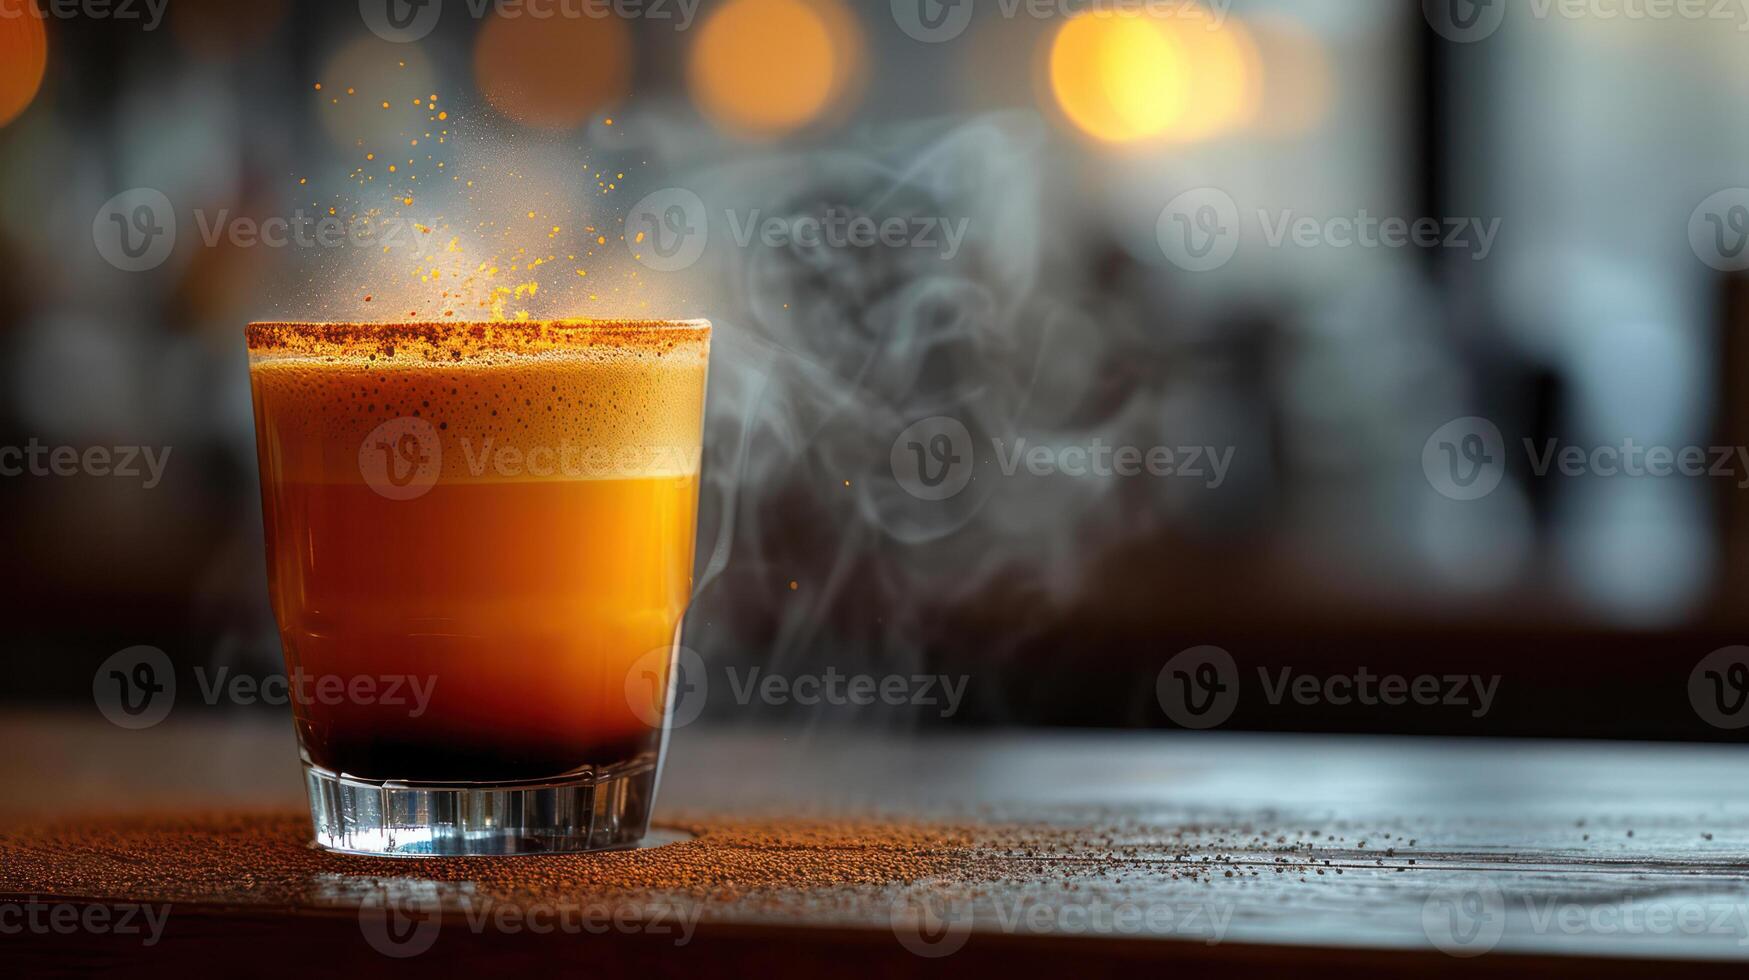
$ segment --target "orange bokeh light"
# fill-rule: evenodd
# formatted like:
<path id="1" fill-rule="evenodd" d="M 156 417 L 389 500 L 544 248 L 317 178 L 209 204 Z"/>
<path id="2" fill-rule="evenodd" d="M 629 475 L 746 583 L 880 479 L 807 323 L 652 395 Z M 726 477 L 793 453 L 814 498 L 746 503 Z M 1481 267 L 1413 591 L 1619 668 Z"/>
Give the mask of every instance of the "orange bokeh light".
<path id="1" fill-rule="evenodd" d="M 837 0 L 728 0 L 710 15 L 691 51 L 689 81 L 695 102 L 718 126 L 745 136 L 775 137 L 816 121 L 843 97 L 861 71 L 862 41 L 853 15 Z"/>
<path id="2" fill-rule="evenodd" d="M 1259 112 L 1263 93 L 1263 62 L 1248 31 L 1235 19 L 1217 17 L 1206 8 L 1186 5 L 1163 12 L 1093 10 L 1067 20 L 1051 39 L 1048 60 L 1049 87 L 1063 116 L 1085 134 L 1105 143 L 1124 144 L 1163 141 L 1193 142 L 1211 139 L 1253 124 Z"/>
<path id="3" fill-rule="evenodd" d="M 629 91 L 632 68 L 632 47 L 629 29 L 619 17 L 553 17 L 507 16 L 501 13 L 488 19 L 478 36 L 474 53 L 476 84 L 495 110 L 526 126 L 556 130 L 574 128 L 588 121 L 596 112 L 623 99 Z"/>
<path id="4" fill-rule="evenodd" d="M 1162 21 L 1163 25 L 1179 39 L 1190 58 L 1191 98 L 1185 115 L 1168 131 L 1168 138 L 1185 141 L 1206 140 L 1252 124 L 1257 118 L 1263 94 L 1263 68 L 1256 44 L 1242 23 L 1232 17 L 1218 19 L 1204 7 L 1185 7 Z"/>
<path id="5" fill-rule="evenodd" d="M 1160 137 L 1186 114 L 1190 91 L 1189 60 L 1182 43 L 1155 18 L 1141 13 L 1096 11 L 1079 14 L 1065 22 L 1052 41 L 1048 67 L 1051 89 L 1061 110 L 1073 124 L 1089 135 L 1105 142 L 1124 143 Z"/>
<path id="6" fill-rule="evenodd" d="M 20 16 L 0 17 L 0 126 L 5 126 L 24 112 L 38 93 L 46 71 L 47 59 L 47 37 L 43 19 L 38 16 Z"/>

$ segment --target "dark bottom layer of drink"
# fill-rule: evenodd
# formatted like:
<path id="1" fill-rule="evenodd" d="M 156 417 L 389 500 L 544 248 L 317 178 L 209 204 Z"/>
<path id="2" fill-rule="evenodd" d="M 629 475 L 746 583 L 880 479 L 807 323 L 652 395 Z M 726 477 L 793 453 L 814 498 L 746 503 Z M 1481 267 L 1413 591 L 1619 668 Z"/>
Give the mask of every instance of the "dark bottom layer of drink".
<path id="1" fill-rule="evenodd" d="M 585 743 L 572 738 L 536 738 L 522 733 L 486 732 L 456 729 L 446 733 L 435 725 L 423 731 L 413 731 L 403 722 L 375 721 L 365 718 L 342 720 L 318 714 L 300 723 L 305 754 L 311 763 L 333 772 L 371 780 L 420 783 L 493 783 L 565 780 L 653 764 L 658 745 L 658 734 L 652 730 L 639 736 Z"/>

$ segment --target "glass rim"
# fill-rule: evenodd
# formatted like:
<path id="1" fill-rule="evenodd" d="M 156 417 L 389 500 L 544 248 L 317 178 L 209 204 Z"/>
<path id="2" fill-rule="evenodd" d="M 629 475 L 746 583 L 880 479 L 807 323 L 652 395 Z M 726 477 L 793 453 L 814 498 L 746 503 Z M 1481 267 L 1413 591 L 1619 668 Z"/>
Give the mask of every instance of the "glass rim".
<path id="1" fill-rule="evenodd" d="M 662 350 L 693 347 L 709 341 L 713 323 L 703 318 L 673 319 L 653 318 L 574 318 L 556 319 L 407 321 L 394 322 L 265 320 L 250 322 L 245 328 L 246 345 L 251 356 L 350 360 L 366 356 L 372 361 L 463 362 L 484 355 L 531 356 L 592 349 L 639 348 Z"/>
<path id="2" fill-rule="evenodd" d="M 270 319 L 249 321 L 245 327 L 246 336 L 268 331 L 314 336 L 342 331 L 365 333 L 411 335 L 480 330 L 510 334 L 536 333 L 545 330 L 581 332 L 623 330 L 709 330 L 713 322 L 704 318 L 612 317 L 608 318 L 556 318 L 517 320 L 475 320 L 449 319 L 438 321 L 296 320 Z"/>

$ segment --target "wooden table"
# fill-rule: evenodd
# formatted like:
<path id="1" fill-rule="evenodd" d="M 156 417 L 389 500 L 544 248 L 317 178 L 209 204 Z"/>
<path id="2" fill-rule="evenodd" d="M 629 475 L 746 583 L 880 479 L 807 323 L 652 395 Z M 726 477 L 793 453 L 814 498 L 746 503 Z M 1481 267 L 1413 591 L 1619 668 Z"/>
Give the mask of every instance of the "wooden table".
<path id="1" fill-rule="evenodd" d="M 1659 960 L 1695 972 L 1740 973 L 1749 950 L 1749 749 L 1713 747 L 1182 734 L 1014 734 L 879 738 L 687 729 L 677 734 L 662 790 L 663 833 L 697 839 L 617 855 L 432 862 L 356 859 L 309 850 L 288 722 L 267 718 L 175 720 L 140 733 L 73 716 L 40 714 L 0 722 L 9 754 L 0 761 L 0 967 L 184 973 L 251 964 L 251 972 L 401 974 L 529 969 L 608 976 L 988 974 L 1058 972 L 1078 976 L 1132 969 L 1291 969 L 1323 975 L 1488 972 L 1637 975 Z"/>

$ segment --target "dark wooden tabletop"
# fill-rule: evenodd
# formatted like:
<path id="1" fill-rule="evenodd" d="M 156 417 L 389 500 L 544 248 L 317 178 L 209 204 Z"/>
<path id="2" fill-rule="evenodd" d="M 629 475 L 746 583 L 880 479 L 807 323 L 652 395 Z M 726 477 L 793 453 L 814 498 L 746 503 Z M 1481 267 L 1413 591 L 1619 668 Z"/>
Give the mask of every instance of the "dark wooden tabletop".
<path id="1" fill-rule="evenodd" d="M 20 715 L 1 722 L 0 960 L 25 969 L 204 971 L 241 957 L 270 972 L 395 974 L 527 968 L 628 975 L 969 973 L 1108 972 L 1126 968 L 1293 969 L 1318 974 L 1476 971 L 1600 975 L 1676 966 L 1692 972 L 1737 972 L 1749 957 L 1749 750 L 1725 747 L 1180 734 L 1028 734 L 883 737 L 690 729 L 677 733 L 662 788 L 659 847 L 610 855 L 432 861 L 349 858 L 310 850 L 289 723 L 262 718 L 177 720 L 137 733 L 71 715 Z"/>

